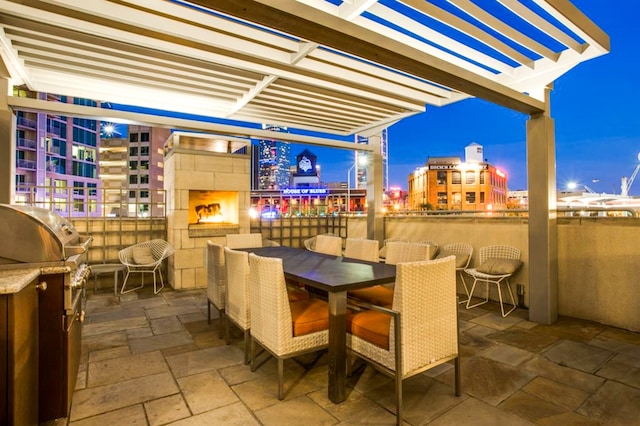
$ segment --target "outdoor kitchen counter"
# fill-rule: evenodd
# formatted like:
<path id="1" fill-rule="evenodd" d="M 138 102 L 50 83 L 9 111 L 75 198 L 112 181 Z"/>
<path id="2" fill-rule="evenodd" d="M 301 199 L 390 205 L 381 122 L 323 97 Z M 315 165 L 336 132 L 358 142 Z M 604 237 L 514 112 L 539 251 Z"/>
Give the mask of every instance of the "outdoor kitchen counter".
<path id="1" fill-rule="evenodd" d="M 26 269 L 8 269 L 4 270 L 0 269 L 0 294 L 11 294 L 20 292 L 22 290 L 34 280 L 42 274 L 41 268 L 28 268 Z"/>

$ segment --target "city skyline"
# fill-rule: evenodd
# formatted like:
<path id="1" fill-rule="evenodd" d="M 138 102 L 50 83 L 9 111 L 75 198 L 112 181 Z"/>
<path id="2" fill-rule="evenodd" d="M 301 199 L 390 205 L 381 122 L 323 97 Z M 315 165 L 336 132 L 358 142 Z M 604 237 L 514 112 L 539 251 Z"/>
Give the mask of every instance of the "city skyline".
<path id="1" fill-rule="evenodd" d="M 640 128 L 636 124 L 635 99 L 640 96 L 640 90 L 635 81 L 635 58 L 632 54 L 637 37 L 631 37 L 640 3 L 630 0 L 619 0 L 613 8 L 609 3 L 584 0 L 573 0 L 574 5 L 585 13 L 611 38 L 611 53 L 580 64 L 555 82 L 551 95 L 551 114 L 555 122 L 557 187 L 564 190 L 571 181 L 596 191 L 620 194 L 621 178 L 631 176 L 639 162 L 640 142 Z M 526 127 L 527 116 L 479 99 L 470 99 L 441 108 L 427 108 L 426 112 L 405 119 L 389 128 L 389 185 L 407 188 L 407 177 L 414 169 L 423 165 L 429 156 L 464 156 L 464 147 L 473 142 L 483 145 L 487 161 L 509 174 L 509 190 L 527 189 L 526 148 Z M 353 153 L 313 147 L 323 169 L 323 181 L 346 181 L 346 171 L 353 163 Z M 630 195 L 640 195 L 640 182 L 630 188 Z"/>

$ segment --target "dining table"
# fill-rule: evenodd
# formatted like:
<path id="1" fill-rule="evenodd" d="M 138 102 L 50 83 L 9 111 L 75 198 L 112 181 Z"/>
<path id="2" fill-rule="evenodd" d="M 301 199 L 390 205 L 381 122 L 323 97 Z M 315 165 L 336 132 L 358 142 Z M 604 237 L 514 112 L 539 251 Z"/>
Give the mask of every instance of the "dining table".
<path id="1" fill-rule="evenodd" d="M 346 339 L 347 307 L 347 291 L 383 284 L 394 283 L 396 274 L 395 265 L 365 261 L 339 256 L 332 256 L 300 248 L 280 246 L 276 247 L 249 248 L 244 250 L 260 256 L 281 258 L 283 262 L 283 267 L 285 278 L 328 293 L 329 320 L 328 369 L 328 397 L 332 402 L 337 403 L 343 402 L 346 398 L 346 368 L 347 364 Z"/>

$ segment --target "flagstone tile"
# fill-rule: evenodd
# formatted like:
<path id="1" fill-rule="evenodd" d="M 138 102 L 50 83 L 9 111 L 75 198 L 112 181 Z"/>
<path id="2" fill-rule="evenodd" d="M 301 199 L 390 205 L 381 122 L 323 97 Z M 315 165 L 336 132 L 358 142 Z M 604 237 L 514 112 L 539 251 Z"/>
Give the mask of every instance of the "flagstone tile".
<path id="1" fill-rule="evenodd" d="M 169 371 L 168 366 L 160 351 L 129 355 L 118 358 L 108 359 L 89 363 L 88 374 L 88 385 L 92 387 L 108 384 L 140 377 L 148 376 Z"/>
<path id="2" fill-rule="evenodd" d="M 324 426 L 334 425 L 337 421 L 336 418 L 316 404 L 305 395 L 295 399 L 286 401 L 255 411 L 255 415 L 264 426 L 279 426 L 285 424 L 289 426 L 307 426 L 311 425 Z"/>
<path id="3" fill-rule="evenodd" d="M 155 375 L 142 377 L 95 387 L 90 387 L 74 392 L 70 417 L 71 421 L 82 419 L 147 401 L 177 393 L 179 390 L 171 373 L 161 373 Z"/>
<path id="4" fill-rule="evenodd" d="M 522 389 L 528 393 L 548 402 L 564 407 L 571 411 L 575 411 L 590 395 L 590 394 L 582 390 L 570 386 L 555 382 L 543 377 L 536 377 Z"/>
<path id="5" fill-rule="evenodd" d="M 197 414 L 234 403 L 239 399 L 217 371 L 207 371 L 205 372 L 184 377 L 178 379 L 178 383 L 188 406 L 192 413 Z"/>
<path id="6" fill-rule="evenodd" d="M 578 409 L 578 413 L 607 425 L 614 425 L 627 426 L 640 424 L 640 390 L 623 384 L 608 380 Z"/>
<path id="7" fill-rule="evenodd" d="M 164 425 L 174 421 L 189 417 L 191 414 L 181 394 L 177 394 L 145 402 L 144 405 L 145 411 L 147 414 L 150 426 L 155 426 Z"/>
<path id="8" fill-rule="evenodd" d="M 135 404 L 137 405 L 116 410 L 78 421 L 71 421 L 68 426 L 98 426 L 122 424 L 122 419 L 126 419 L 126 424 L 129 426 L 146 426 L 147 423 L 144 410 L 140 404 Z"/>
<path id="9" fill-rule="evenodd" d="M 606 363 L 610 359 L 614 356 L 613 352 L 583 343 L 569 340 L 561 340 L 542 353 L 543 356 L 557 364 L 566 366 L 590 373 L 594 372 Z"/>
<path id="10" fill-rule="evenodd" d="M 148 337 L 129 339 L 129 343 L 132 353 L 150 352 L 193 343 L 192 335 L 185 331 L 169 333 L 160 335 L 156 335 Z"/>

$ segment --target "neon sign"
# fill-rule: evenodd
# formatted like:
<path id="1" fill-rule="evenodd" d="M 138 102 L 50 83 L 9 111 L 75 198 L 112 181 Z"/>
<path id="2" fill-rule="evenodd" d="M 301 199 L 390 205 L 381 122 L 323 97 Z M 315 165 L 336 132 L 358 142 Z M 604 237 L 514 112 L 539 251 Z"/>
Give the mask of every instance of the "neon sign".
<path id="1" fill-rule="evenodd" d="M 329 193 L 329 190 L 325 188 L 289 188 L 285 189 L 282 189 L 281 192 L 282 195 L 325 195 Z"/>

